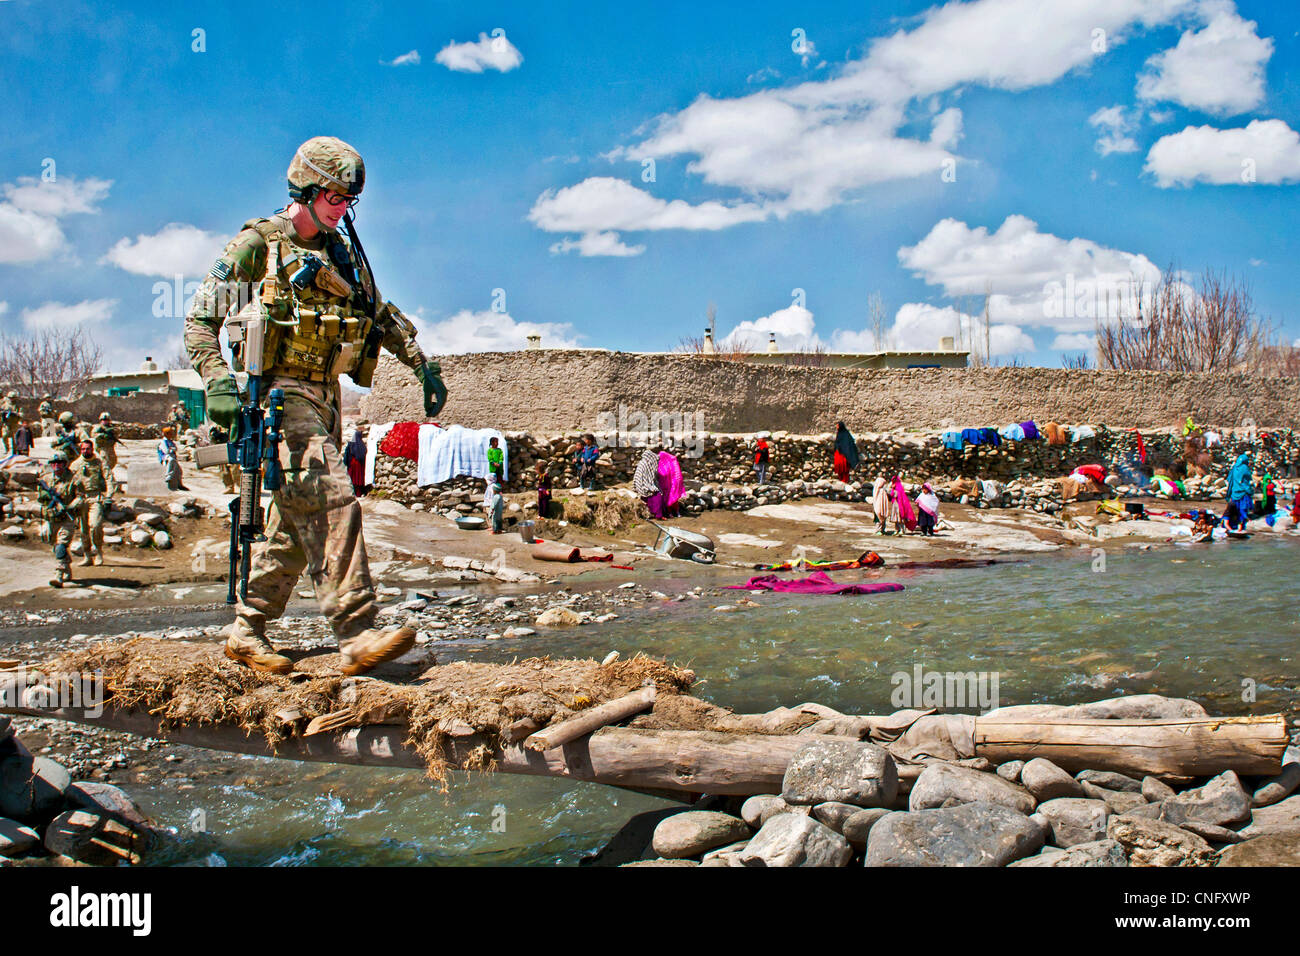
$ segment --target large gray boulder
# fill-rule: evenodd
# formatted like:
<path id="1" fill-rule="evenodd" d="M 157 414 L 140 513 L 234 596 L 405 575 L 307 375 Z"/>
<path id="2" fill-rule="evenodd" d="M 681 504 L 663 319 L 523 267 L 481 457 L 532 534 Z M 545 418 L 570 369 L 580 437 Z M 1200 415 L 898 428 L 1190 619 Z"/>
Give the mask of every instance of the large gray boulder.
<path id="1" fill-rule="evenodd" d="M 1027 790 L 996 775 L 949 764 L 936 762 L 927 765 L 915 782 L 909 796 L 909 810 L 936 809 L 948 805 L 982 802 L 1004 806 L 1026 815 L 1032 813 L 1036 805 L 1035 799 Z"/>
<path id="2" fill-rule="evenodd" d="M 1191 820 L 1222 826 L 1251 820 L 1251 795 L 1244 789 L 1235 771 L 1226 771 L 1198 788 L 1182 792 L 1164 801 L 1162 819 L 1175 824 Z"/>
<path id="3" fill-rule="evenodd" d="M 1125 867 L 1129 865 L 1127 857 L 1122 846 L 1114 840 L 1103 839 L 1096 841 L 1078 844 L 1058 852 L 1045 852 L 1011 863 L 1011 867 Z"/>
<path id="4" fill-rule="evenodd" d="M 724 813 L 713 811 L 685 811 L 666 818 L 655 827 L 651 843 L 653 849 L 661 858 L 676 859 L 698 856 L 710 850 L 746 839 L 750 836 L 750 829 L 743 820 Z"/>
<path id="5" fill-rule="evenodd" d="M 1097 786 L 1087 781 L 1083 781 L 1079 783 L 1084 795 L 1089 799 L 1104 801 L 1110 813 L 1118 814 L 1127 812 L 1147 802 L 1144 796 L 1140 793 L 1124 791 L 1116 791 Z"/>
<path id="6" fill-rule="evenodd" d="M 1142 779 L 1141 794 L 1148 802 L 1159 803 L 1175 795 L 1176 791 L 1166 783 L 1153 776 L 1147 776 Z"/>
<path id="7" fill-rule="evenodd" d="M 860 849 L 865 847 L 868 841 L 870 831 L 876 822 L 892 811 L 884 808 L 863 808 L 844 821 L 841 833 L 853 846 Z"/>
<path id="8" fill-rule="evenodd" d="M 123 863 L 136 864 L 151 844 L 154 836 L 103 815 L 81 810 L 73 810 L 58 815 L 45 829 L 44 846 L 52 853 L 94 866 L 115 866 Z"/>
<path id="9" fill-rule="evenodd" d="M 1058 798 L 1038 805 L 1037 812 L 1047 819 L 1051 826 L 1053 843 L 1063 849 L 1079 844 L 1095 842 L 1105 838 L 1107 830 L 1108 809 L 1104 801 L 1082 798 Z"/>
<path id="10" fill-rule="evenodd" d="M 947 808 L 890 813 L 875 823 L 869 834 L 865 862 L 866 866 L 1003 866 L 1036 852 L 1043 846 L 1043 835 L 1038 825 L 1018 811 L 999 804 L 976 802 Z"/>
<path id="11" fill-rule="evenodd" d="M 65 793 L 71 783 L 71 776 L 62 766 L 46 758 L 17 752 L 0 760 L 0 816 L 26 822 L 48 820 L 62 807 Z"/>
<path id="12" fill-rule="evenodd" d="M 813 807 L 811 811 L 812 817 L 837 833 L 843 834 L 843 825 L 851 816 L 865 809 L 850 804 L 835 802 L 826 802 Z"/>
<path id="13" fill-rule="evenodd" d="M 1127 852 L 1131 866 L 1149 866 L 1176 867 L 1209 865 L 1213 858 L 1213 851 L 1204 839 L 1170 823 L 1126 814 L 1109 818 L 1107 836 L 1121 844 Z"/>
<path id="14" fill-rule="evenodd" d="M 846 839 L 821 823 L 809 817 L 796 814 L 778 814 L 770 819 L 741 852 L 740 859 L 745 866 L 758 867 L 839 867 L 847 864 L 852 855 L 852 848 Z"/>
<path id="15" fill-rule="evenodd" d="M 1055 764 L 1044 758 L 1035 758 L 1024 764 L 1020 772 L 1019 781 L 1040 803 L 1060 798 L 1081 797 L 1085 795 L 1079 782 Z"/>
<path id="16" fill-rule="evenodd" d="M 749 797 L 743 803 L 741 809 L 741 817 L 748 825 L 757 830 L 769 819 L 776 814 L 790 812 L 794 809 L 779 795 L 764 794 Z"/>
<path id="17" fill-rule="evenodd" d="M 1142 781 L 1114 771 L 1085 770 L 1078 773 L 1075 777 L 1082 782 L 1087 782 L 1096 786 L 1114 791 L 1142 793 Z"/>
<path id="18" fill-rule="evenodd" d="M 892 756 L 883 748 L 869 743 L 825 737 L 812 741 L 798 750 L 789 763 L 783 781 L 782 796 L 788 803 L 798 805 L 814 805 L 827 802 L 840 802 L 862 807 L 888 806 L 894 801 L 898 790 L 897 768 Z"/>
<path id="19" fill-rule="evenodd" d="M 1257 807 L 1268 806 L 1279 802 L 1287 797 L 1300 786 L 1300 763 L 1289 763 L 1284 765 L 1280 774 L 1262 781 L 1252 795 L 1252 806 Z"/>

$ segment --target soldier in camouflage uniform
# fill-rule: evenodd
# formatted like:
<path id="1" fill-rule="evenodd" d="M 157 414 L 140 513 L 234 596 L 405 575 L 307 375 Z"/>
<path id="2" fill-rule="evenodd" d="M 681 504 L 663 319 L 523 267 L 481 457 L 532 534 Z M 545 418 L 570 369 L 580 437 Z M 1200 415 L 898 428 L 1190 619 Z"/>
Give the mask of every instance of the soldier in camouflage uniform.
<path id="1" fill-rule="evenodd" d="M 261 314 L 267 318 L 263 385 L 284 390 L 283 440 L 279 451 L 285 479 L 268 506 L 264 543 L 255 545 L 247 599 L 236 604 L 236 620 L 227 630 L 226 655 L 255 669 L 283 673 L 293 668 L 290 660 L 276 653 L 264 636 L 266 621 L 280 617 L 302 570 L 311 576 L 320 606 L 340 641 L 345 674 L 359 674 L 410 649 L 415 635 L 409 628 L 376 630 L 377 608 L 362 535 L 362 512 L 341 459 L 340 374 L 368 387 L 381 345 L 414 371 L 424 387 L 425 411 L 432 418 L 446 399 L 439 366 L 422 355 L 412 323 L 394 306 L 381 299 L 349 218 L 347 241 L 337 229 L 364 187 L 364 164 L 354 148 L 332 137 L 315 137 L 298 148 L 288 170 L 290 206 L 269 218 L 250 220 L 225 249 L 196 294 L 185 324 L 185 344 L 192 363 L 205 382 L 208 415 L 220 428 L 233 429 L 240 399 L 237 385 L 222 356 L 217 334 L 229 312 L 236 342 L 242 342 L 241 316 Z"/>
<path id="2" fill-rule="evenodd" d="M 71 411 L 64 411 L 59 415 L 57 424 L 52 433 L 52 449 L 63 452 L 68 462 L 73 462 L 80 454 L 75 433 L 76 427 L 75 417 Z"/>
<path id="3" fill-rule="evenodd" d="M 41 435 L 47 437 L 54 437 L 56 430 L 55 415 L 52 400 L 52 396 L 46 394 L 40 403 L 38 413 L 41 420 Z"/>
<path id="4" fill-rule="evenodd" d="M 168 421 L 176 427 L 178 435 L 180 435 L 190 428 L 190 420 L 188 411 L 182 403 L 178 402 L 173 405 L 170 416 Z"/>
<path id="5" fill-rule="evenodd" d="M 77 516 L 83 551 L 81 566 L 102 565 L 103 528 L 108 502 L 105 496 L 107 485 L 104 473 L 103 463 L 95 454 L 93 442 L 88 439 L 80 443 L 80 457 L 71 467 L 71 473 L 76 483 L 79 494 L 84 503 Z"/>
<path id="6" fill-rule="evenodd" d="M 18 393 L 10 390 L 0 402 L 0 440 L 3 446 L 3 453 L 8 456 L 14 453 L 13 437 L 22 421 L 17 405 Z"/>
<path id="7" fill-rule="evenodd" d="M 115 476 L 114 470 L 117 464 L 116 445 L 121 442 L 116 435 L 110 415 L 106 411 L 100 413 L 98 423 L 92 431 L 93 442 L 96 452 L 103 462 L 109 496 L 116 495 L 120 490 L 120 486 Z"/>
<path id="8" fill-rule="evenodd" d="M 48 489 L 40 488 L 37 498 L 42 507 L 42 516 L 46 521 L 56 563 L 56 577 L 49 582 L 52 587 L 60 588 L 71 579 L 69 546 L 84 503 L 79 495 L 79 484 L 69 470 L 66 455 L 56 451 L 50 458 L 51 474 L 43 480 Z M 51 491 L 59 498 L 57 503 Z"/>

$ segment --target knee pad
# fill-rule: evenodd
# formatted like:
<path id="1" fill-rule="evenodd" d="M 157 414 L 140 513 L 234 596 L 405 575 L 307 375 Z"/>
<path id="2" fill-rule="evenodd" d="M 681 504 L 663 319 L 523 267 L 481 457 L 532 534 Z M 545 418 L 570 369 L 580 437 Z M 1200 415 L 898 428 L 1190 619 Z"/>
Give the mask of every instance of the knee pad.
<path id="1" fill-rule="evenodd" d="M 67 545 L 62 542 L 55 544 L 53 551 L 55 557 L 61 562 L 67 561 L 69 555 Z"/>

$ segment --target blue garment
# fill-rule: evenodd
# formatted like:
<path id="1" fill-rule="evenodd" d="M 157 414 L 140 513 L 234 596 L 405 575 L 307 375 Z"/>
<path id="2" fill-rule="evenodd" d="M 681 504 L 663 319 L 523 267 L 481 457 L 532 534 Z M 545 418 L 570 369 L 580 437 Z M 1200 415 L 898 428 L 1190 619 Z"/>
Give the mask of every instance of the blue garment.
<path id="1" fill-rule="evenodd" d="M 1001 438 L 996 430 L 990 427 L 986 427 L 979 430 L 981 438 L 981 443 L 996 446 L 1001 445 Z"/>
<path id="2" fill-rule="evenodd" d="M 1228 525 L 1231 530 L 1237 530 L 1240 524 L 1240 530 L 1245 530 L 1248 518 L 1253 502 L 1252 496 L 1246 496 L 1230 500 L 1227 511 L 1227 517 Z"/>
<path id="3" fill-rule="evenodd" d="M 1235 501 L 1240 498 L 1250 499 L 1253 495 L 1252 475 L 1249 463 L 1249 453 L 1242 452 L 1236 460 L 1229 474 L 1226 496 L 1229 501 Z"/>
<path id="4" fill-rule="evenodd" d="M 961 431 L 961 437 L 963 444 L 977 445 L 981 444 L 981 434 L 979 429 L 968 428 Z"/>
<path id="5" fill-rule="evenodd" d="M 1022 429 L 1026 440 L 1038 440 L 1042 437 L 1034 421 L 1029 420 L 1024 422 L 1020 423 Z"/>
<path id="6" fill-rule="evenodd" d="M 952 430 L 941 433 L 941 442 L 945 448 L 953 450 L 962 450 L 963 446 L 962 435 L 961 431 Z"/>
<path id="7" fill-rule="evenodd" d="M 1026 436 L 1024 429 L 1019 424 L 1012 424 L 999 429 L 999 435 L 1003 438 L 1012 441 L 1020 441 L 1025 440 Z"/>

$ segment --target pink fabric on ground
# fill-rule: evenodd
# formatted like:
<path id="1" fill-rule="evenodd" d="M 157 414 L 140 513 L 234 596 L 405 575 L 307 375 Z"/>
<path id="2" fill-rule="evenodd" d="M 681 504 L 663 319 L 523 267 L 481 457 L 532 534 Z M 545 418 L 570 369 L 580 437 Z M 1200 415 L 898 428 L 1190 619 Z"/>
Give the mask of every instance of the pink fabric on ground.
<path id="1" fill-rule="evenodd" d="M 767 590 L 778 592 L 820 594 L 872 594 L 905 590 L 903 584 L 876 582 L 860 584 L 835 582 L 825 572 L 817 571 L 801 579 L 784 579 L 772 574 L 750 578 L 745 584 L 726 586 L 733 589 Z"/>
<path id="2" fill-rule="evenodd" d="M 684 482 L 680 464 L 677 457 L 663 450 L 659 455 L 659 459 L 657 473 L 660 480 L 660 486 L 663 491 L 665 509 L 672 508 L 682 496 L 684 492 Z"/>

